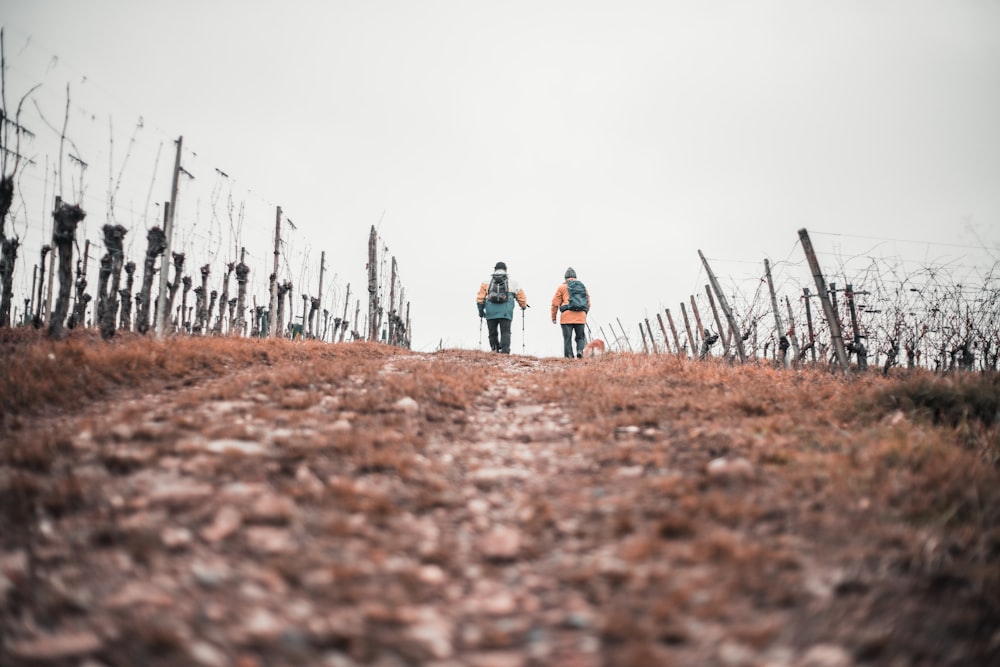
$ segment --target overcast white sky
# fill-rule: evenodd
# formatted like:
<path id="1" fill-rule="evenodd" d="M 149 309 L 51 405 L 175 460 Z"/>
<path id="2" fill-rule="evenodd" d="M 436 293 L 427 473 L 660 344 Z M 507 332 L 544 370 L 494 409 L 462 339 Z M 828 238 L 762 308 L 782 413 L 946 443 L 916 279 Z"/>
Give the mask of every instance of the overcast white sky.
<path id="1" fill-rule="evenodd" d="M 305 257 L 312 267 L 292 282 L 317 282 L 320 251 L 326 251 L 330 294 L 365 296 L 368 229 L 376 223 L 389 254 L 396 257 L 411 308 L 415 350 L 481 345 L 474 293 L 500 259 L 525 290 L 532 307 L 514 322 L 514 352 L 561 356 L 561 335 L 548 319 L 548 304 L 569 265 L 592 291 L 592 331 L 620 319 L 638 346 L 637 322 L 705 292 L 700 248 L 730 291 L 752 301 L 768 257 L 779 289 L 795 298 L 810 281 L 796 230 L 807 227 L 826 271 L 855 281 L 872 263 L 910 272 L 937 265 L 957 279 L 997 264 L 1000 248 L 1000 3 L 990 0 L 753 1 L 477 2 L 466 0 L 325 2 L 0 0 L 6 43 L 8 109 L 38 83 L 21 119 L 37 135 L 23 150 L 35 163 L 22 170 L 14 227 L 22 239 L 18 284 L 30 290 L 31 268 L 47 233 L 69 86 L 68 134 L 88 166 L 82 180 L 87 237 L 98 243 L 110 191 L 119 182 L 113 219 L 127 226 L 134 260 L 141 263 L 146 227 L 157 222 L 156 202 L 168 200 L 174 138 L 183 134 L 187 172 L 178 212 L 182 248 L 209 253 L 221 271 L 232 243 L 228 197 L 244 209 L 243 243 L 259 233 L 250 255 L 268 264 L 276 204 L 296 226 L 287 239 L 289 260 Z M 80 170 L 63 157 L 63 199 L 80 199 Z"/>

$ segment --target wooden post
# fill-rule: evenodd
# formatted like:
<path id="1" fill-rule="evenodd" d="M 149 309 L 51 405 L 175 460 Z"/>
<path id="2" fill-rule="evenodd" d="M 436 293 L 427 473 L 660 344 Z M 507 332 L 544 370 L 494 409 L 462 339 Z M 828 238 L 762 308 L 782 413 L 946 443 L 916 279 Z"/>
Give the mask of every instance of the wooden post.
<path id="1" fill-rule="evenodd" d="M 612 341 L 608 339 L 602 327 L 599 326 L 599 331 L 603 340 L 604 340 L 609 347 L 610 347 Z"/>
<path id="2" fill-rule="evenodd" d="M 630 341 L 624 328 L 621 323 L 619 318 L 616 317 L 620 330 L 621 328 L 622 333 L 630 352 L 634 351 L 632 348 Z"/>
<path id="3" fill-rule="evenodd" d="M 817 360 L 816 341 L 812 317 L 810 298 L 811 296 L 809 288 L 803 288 L 803 297 L 805 301 L 806 314 L 808 335 L 809 335 L 809 342 L 811 353 L 811 359 L 814 364 Z"/>
<path id="4" fill-rule="evenodd" d="M 796 333 L 792 310 L 791 307 L 789 298 L 786 294 L 785 299 L 788 318 L 788 334 L 793 352 L 793 360 L 799 360 L 800 354 L 800 348 Z"/>
<path id="5" fill-rule="evenodd" d="M 684 302 L 680 302 L 682 317 L 684 322 L 688 343 L 690 347 L 690 353 L 692 358 L 697 357 L 697 343 L 693 336 L 691 327 Z"/>
<path id="6" fill-rule="evenodd" d="M 317 300 L 321 305 L 322 301 L 323 281 L 325 266 L 325 251 L 321 251 L 321 260 L 319 280 Z M 319 328 L 317 324 L 317 332 Z M 321 339 L 324 336 L 320 336 Z"/>
<path id="7" fill-rule="evenodd" d="M 388 330 L 387 341 L 390 345 L 394 345 L 395 332 L 396 308 L 396 296 L 395 292 L 396 282 L 397 262 L 394 256 L 391 259 L 389 307 L 388 316 Z"/>
<path id="8" fill-rule="evenodd" d="M 278 325 L 276 316 L 278 292 L 278 278 L 281 234 L 280 230 L 282 211 L 280 206 L 276 206 L 276 213 L 273 256 L 273 270 L 270 277 L 268 325 L 268 329 L 266 337 L 275 337 Z"/>
<path id="9" fill-rule="evenodd" d="M 355 324 L 355 328 L 352 332 L 352 340 L 356 338 L 361 336 L 360 331 L 361 330 L 357 327 L 360 315 L 360 299 L 356 299 L 356 309 L 354 319 Z M 357 336 L 353 335 L 357 332 Z"/>
<path id="10" fill-rule="evenodd" d="M 178 194 L 183 136 L 178 136 L 171 190 L 171 197 L 168 207 L 168 213 L 165 217 L 165 248 L 161 260 L 158 301 L 156 303 L 155 320 L 155 333 L 158 338 L 163 338 L 165 331 L 165 323 L 168 316 L 166 296 L 167 292 L 168 272 L 167 264 L 172 255 L 172 241 L 175 212 Z"/>
<path id="11" fill-rule="evenodd" d="M 662 316 L 658 313 L 656 315 L 660 329 L 664 337 L 664 344 L 666 353 L 670 353 L 671 349 L 669 344 L 669 340 Z"/>
<path id="12" fill-rule="evenodd" d="M 777 359 L 782 367 L 788 367 L 788 363 L 787 348 L 788 344 L 780 314 L 777 298 L 774 289 L 769 259 L 764 258 L 765 273 L 770 296 L 772 311 L 774 316 L 778 343 Z"/>
<path id="13" fill-rule="evenodd" d="M 852 284 L 847 284 L 845 292 L 845 298 L 848 307 L 851 320 L 853 337 L 853 350 L 858 356 L 858 366 L 860 371 L 866 371 L 868 366 L 867 359 L 867 351 L 861 341 L 860 331 L 857 319 L 856 306 L 854 297 L 856 293 L 854 292 Z"/>
<path id="14" fill-rule="evenodd" d="M 34 311 L 34 303 L 36 287 L 38 287 L 39 268 L 38 265 L 33 265 L 33 277 L 31 293 L 31 298 L 26 306 L 26 312 L 31 315 Z M 27 322 L 27 318 L 25 318 L 25 322 Z"/>
<path id="15" fill-rule="evenodd" d="M 713 313 L 713 317 L 716 324 L 718 333 L 723 347 L 723 356 L 728 358 L 729 352 L 729 336 L 722 325 L 710 285 L 705 285 L 706 293 Z"/>
<path id="16" fill-rule="evenodd" d="M 654 354 L 659 354 L 659 353 L 648 318 L 645 318 L 645 323 L 647 331 L 649 335 L 650 342 L 652 350 Z"/>
<path id="17" fill-rule="evenodd" d="M 369 309 L 368 307 L 367 338 L 370 341 L 376 341 L 378 336 L 377 326 L 378 292 L 377 238 L 377 232 L 373 224 L 370 231 L 369 244 L 368 275 Z"/>
<path id="18" fill-rule="evenodd" d="M 343 315 L 341 319 L 341 329 L 339 337 L 339 342 L 343 342 L 348 325 L 347 316 L 347 312 L 349 304 L 350 294 L 350 283 L 347 283 L 344 304 Z"/>
<path id="19" fill-rule="evenodd" d="M 806 229 L 802 227 L 799 231 L 800 240 L 809 263 L 824 311 L 827 319 L 831 334 L 831 341 L 840 364 L 845 374 L 849 372 L 848 362 L 840 325 L 835 311 L 825 290 L 825 281 Z"/>
<path id="20" fill-rule="evenodd" d="M 669 308 L 666 308 L 665 312 L 672 334 L 673 339 L 675 344 L 676 352 L 679 355 L 683 354 L 683 348 L 681 345 L 677 330 Z"/>
<path id="21" fill-rule="evenodd" d="M 646 335 L 644 330 L 642 326 L 642 322 L 639 322 L 639 328 L 642 339 L 643 346 L 643 350 L 644 354 L 649 354 L 649 348 L 647 345 Z"/>
<path id="22" fill-rule="evenodd" d="M 703 326 L 699 311 L 696 302 L 694 295 L 690 295 L 690 303 L 697 327 L 697 333 L 700 341 L 704 341 L 705 337 L 705 329 Z"/>
<path id="23" fill-rule="evenodd" d="M 53 289 L 53 285 L 55 270 L 56 253 L 55 238 L 55 231 L 53 226 L 53 233 L 49 260 L 48 277 L 48 283 L 42 316 L 41 323 L 46 324 L 51 320 Z M 55 195 L 54 211 L 59 210 L 61 203 L 61 196 Z"/>
<path id="24" fill-rule="evenodd" d="M 719 302 L 719 306 L 723 311 L 733 335 L 733 341 L 736 345 L 737 353 L 741 362 L 745 362 L 746 356 L 741 335 L 739 331 L 734 317 L 723 292 L 715 276 L 701 250 L 699 248 L 698 252 L 710 281 L 711 286 L 717 297 Z"/>
<path id="25" fill-rule="evenodd" d="M 406 316 L 405 321 L 407 341 L 406 348 L 409 349 L 412 343 L 411 323 L 410 316 L 410 303 L 411 302 L 407 301 L 406 306 Z M 523 312 L 522 315 L 523 318 Z"/>

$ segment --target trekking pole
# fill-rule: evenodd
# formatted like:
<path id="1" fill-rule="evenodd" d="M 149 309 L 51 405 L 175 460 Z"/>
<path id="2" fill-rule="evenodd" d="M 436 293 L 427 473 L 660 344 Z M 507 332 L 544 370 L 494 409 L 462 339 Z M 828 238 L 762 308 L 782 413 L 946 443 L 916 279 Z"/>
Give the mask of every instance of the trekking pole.
<path id="1" fill-rule="evenodd" d="M 483 318 L 484 317 L 480 316 L 479 338 L 479 351 L 483 350 L 482 349 L 482 334 L 483 322 Z"/>
<path id="2" fill-rule="evenodd" d="M 528 308 L 526 305 L 525 307 L 521 309 L 521 354 L 524 355 L 524 325 L 525 315 Z"/>

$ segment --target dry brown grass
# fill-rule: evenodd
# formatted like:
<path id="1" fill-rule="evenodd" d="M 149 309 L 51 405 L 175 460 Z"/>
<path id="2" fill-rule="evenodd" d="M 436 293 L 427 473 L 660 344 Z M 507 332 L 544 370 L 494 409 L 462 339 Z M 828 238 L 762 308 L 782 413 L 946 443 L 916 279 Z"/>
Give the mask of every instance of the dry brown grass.
<path id="1" fill-rule="evenodd" d="M 0 372 L 0 520 L 4 521 L 3 550 L 35 542 L 40 519 L 82 518 L 73 539 L 93 550 L 120 550 L 148 569 L 167 561 L 159 534 L 118 520 L 130 508 L 143 519 L 147 501 L 136 493 L 115 505 L 96 479 L 123 495 L 150 470 L 178 472 L 219 489 L 231 484 L 256 484 L 287 501 L 277 516 L 243 508 L 248 532 L 226 543 L 226 557 L 237 561 L 248 551 L 277 591 L 289 589 L 337 610 L 361 609 L 363 627 L 327 632 L 320 641 L 374 663 L 380 645 L 406 624 L 406 606 L 441 604 L 439 590 L 412 568 L 389 569 L 386 564 L 411 557 L 457 583 L 472 573 L 517 585 L 531 580 L 545 619 L 532 621 L 555 635 L 585 628 L 602 643 L 601 665 L 692 664 L 706 642 L 698 627 L 725 627 L 727 639 L 755 651 L 836 640 L 861 664 L 917 656 L 947 656 L 959 621 L 979 622 L 968 640 L 982 653 L 1000 608 L 1000 483 L 996 376 L 868 375 L 845 378 L 819 370 L 687 361 L 675 357 L 617 354 L 584 361 L 522 359 L 469 351 L 419 354 L 375 344 L 181 338 L 164 342 L 124 336 L 109 343 L 77 331 L 59 344 L 21 330 L 5 334 Z M 473 560 L 476 524 L 501 514 L 520 529 L 524 543 L 517 557 Z M 184 649 L 184 635 L 166 620 L 105 649 L 109 665 L 122 655 L 173 654 Z M 533 626 L 496 620 L 481 624 L 476 650 L 524 646 Z M 0 619 L 12 628 L 27 609 L 51 622 L 68 614 L 42 585 L 37 600 L 13 596 L 13 612 Z M 164 514 L 199 535 L 215 520 L 217 508 L 181 501 Z M 481 489 L 467 480 L 473 466 L 531 468 L 532 474 Z M 297 548 L 260 557 L 253 541 L 286 519 Z M 271 448 L 261 460 L 232 454 L 209 457 L 200 447 L 211 441 L 244 442 Z M 556 613 L 569 599 L 595 611 L 589 622 Z M 889 613 L 899 629 L 897 633 L 858 632 Z M 549 462 L 561 472 L 537 483 L 531 462 Z M 506 423 L 535 416 L 549 429 L 519 431 Z M 718 459 L 746 463 L 726 475 L 712 471 Z M 921 614 L 932 614 L 940 628 L 924 628 Z M 472 501 L 492 508 L 472 518 Z M 439 527 L 432 540 L 420 531 Z"/>

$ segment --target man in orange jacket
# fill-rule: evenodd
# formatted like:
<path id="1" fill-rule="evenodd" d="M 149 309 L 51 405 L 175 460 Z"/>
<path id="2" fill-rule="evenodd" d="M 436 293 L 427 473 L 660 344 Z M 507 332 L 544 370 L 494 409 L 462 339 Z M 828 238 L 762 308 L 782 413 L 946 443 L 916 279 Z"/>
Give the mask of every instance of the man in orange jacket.
<path id="1" fill-rule="evenodd" d="M 561 313 L 559 320 L 561 324 L 564 346 L 564 357 L 569 358 L 582 358 L 587 341 L 586 334 L 586 320 L 590 305 L 589 291 L 577 278 L 575 270 L 571 267 L 566 270 L 564 275 L 565 281 L 557 289 L 551 304 L 551 319 L 554 324 L 557 320 L 557 313 Z M 573 339 L 575 335 L 576 354 L 573 353 Z"/>

